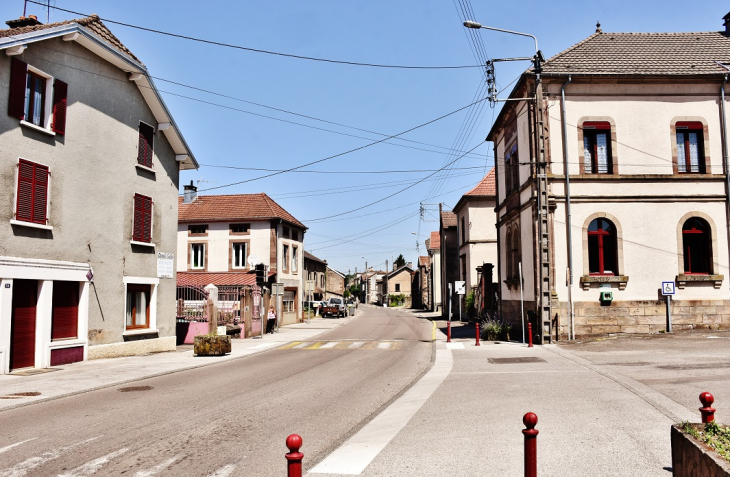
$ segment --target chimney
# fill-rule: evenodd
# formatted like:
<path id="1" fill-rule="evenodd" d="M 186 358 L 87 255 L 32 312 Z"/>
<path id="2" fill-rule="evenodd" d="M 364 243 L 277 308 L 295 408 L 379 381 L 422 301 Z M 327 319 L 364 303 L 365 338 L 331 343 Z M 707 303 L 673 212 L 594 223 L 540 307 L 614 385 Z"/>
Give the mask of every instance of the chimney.
<path id="1" fill-rule="evenodd" d="M 730 33 L 730 12 L 723 17 L 724 22 L 723 24 L 725 28 L 725 33 Z"/>
<path id="2" fill-rule="evenodd" d="M 194 186 L 192 179 L 190 184 L 184 186 L 184 196 L 183 203 L 191 203 L 196 199 L 197 195 L 197 188 L 198 187 Z"/>
<path id="3" fill-rule="evenodd" d="M 413 269 L 412 262 L 407 262 L 406 266 L 412 269 Z"/>
<path id="4" fill-rule="evenodd" d="M 41 25 L 42 23 L 38 21 L 36 15 L 31 15 L 27 17 L 21 16 L 19 19 L 6 21 L 6 23 L 11 29 L 24 27 L 31 26 Z"/>

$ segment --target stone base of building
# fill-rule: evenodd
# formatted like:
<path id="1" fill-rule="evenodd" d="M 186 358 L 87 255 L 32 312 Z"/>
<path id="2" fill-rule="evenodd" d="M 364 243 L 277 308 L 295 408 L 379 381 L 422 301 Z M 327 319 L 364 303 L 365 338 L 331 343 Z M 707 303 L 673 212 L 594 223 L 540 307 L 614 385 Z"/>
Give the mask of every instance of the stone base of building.
<path id="1" fill-rule="evenodd" d="M 172 351 L 176 351 L 176 336 L 165 337 L 108 344 L 98 345 L 88 347 L 88 360 L 142 355 L 152 353 Z"/>

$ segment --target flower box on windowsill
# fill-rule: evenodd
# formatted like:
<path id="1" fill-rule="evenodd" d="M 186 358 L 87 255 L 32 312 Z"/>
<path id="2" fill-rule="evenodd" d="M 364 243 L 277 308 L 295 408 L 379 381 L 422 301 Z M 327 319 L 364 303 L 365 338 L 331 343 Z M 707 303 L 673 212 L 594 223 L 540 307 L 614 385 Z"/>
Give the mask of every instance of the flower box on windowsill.
<path id="1" fill-rule="evenodd" d="M 626 276 L 583 276 L 579 278 L 584 290 L 590 290 L 591 284 L 618 283 L 619 287 L 619 290 L 624 290 L 630 277 Z"/>
<path id="2" fill-rule="evenodd" d="M 715 289 L 720 289 L 724 279 L 724 275 L 690 275 L 680 274 L 676 276 L 677 288 L 683 290 L 688 282 L 692 283 L 703 282 L 714 282 L 713 284 Z"/>

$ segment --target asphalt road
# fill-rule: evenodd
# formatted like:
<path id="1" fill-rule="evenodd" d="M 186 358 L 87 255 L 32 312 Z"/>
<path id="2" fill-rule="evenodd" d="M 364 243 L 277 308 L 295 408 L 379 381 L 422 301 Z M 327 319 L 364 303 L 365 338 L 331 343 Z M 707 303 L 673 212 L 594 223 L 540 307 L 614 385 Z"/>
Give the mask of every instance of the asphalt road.
<path id="1" fill-rule="evenodd" d="M 0 412 L 0 477 L 45 476 L 131 475 L 140 477 L 157 475 L 226 476 L 282 476 L 286 472 L 285 437 L 293 432 L 303 436 L 304 469 L 314 466 L 410 386 L 432 363 L 431 323 L 405 312 L 367 306 L 359 317 L 309 342 L 289 344 L 259 355 L 15 409 Z"/>

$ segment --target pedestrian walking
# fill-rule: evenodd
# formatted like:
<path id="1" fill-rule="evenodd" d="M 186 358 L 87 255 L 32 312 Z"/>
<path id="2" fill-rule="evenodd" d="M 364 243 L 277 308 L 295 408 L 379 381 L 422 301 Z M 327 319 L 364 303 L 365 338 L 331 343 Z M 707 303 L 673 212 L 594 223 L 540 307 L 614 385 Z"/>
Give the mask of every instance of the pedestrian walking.
<path id="1" fill-rule="evenodd" d="M 272 333 L 273 335 L 274 330 L 274 326 L 276 322 L 276 314 L 275 310 L 273 306 L 270 306 L 269 308 L 267 320 L 266 333 Z"/>

